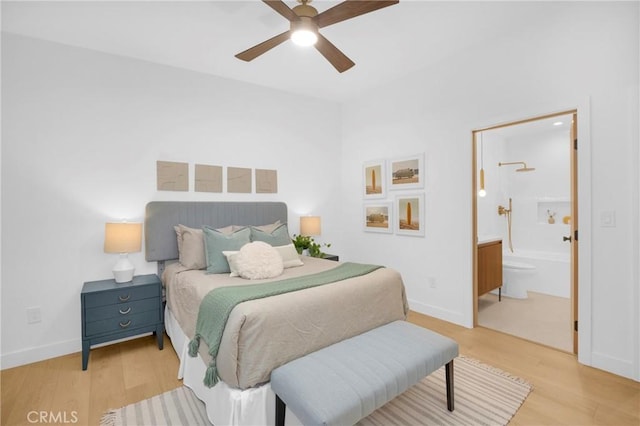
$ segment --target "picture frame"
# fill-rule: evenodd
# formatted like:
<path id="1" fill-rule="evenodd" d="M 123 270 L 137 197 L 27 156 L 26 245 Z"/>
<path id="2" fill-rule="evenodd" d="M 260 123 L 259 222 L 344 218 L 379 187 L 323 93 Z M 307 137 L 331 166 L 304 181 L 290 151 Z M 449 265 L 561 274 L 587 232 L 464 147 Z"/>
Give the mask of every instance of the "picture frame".
<path id="1" fill-rule="evenodd" d="M 424 168 L 424 153 L 395 158 L 389 161 L 388 170 L 388 188 L 392 190 L 401 190 L 420 189 L 424 188 L 426 172 Z"/>
<path id="2" fill-rule="evenodd" d="M 365 232 L 388 233 L 393 233 L 393 202 L 386 202 L 365 203 L 363 207 L 363 228 Z"/>
<path id="3" fill-rule="evenodd" d="M 377 161 L 368 161 L 363 164 L 363 197 L 366 199 L 371 199 L 386 198 L 386 187 L 387 183 L 386 172 L 386 162 L 382 159 Z"/>
<path id="4" fill-rule="evenodd" d="M 400 235 L 421 236 L 425 236 L 425 220 L 424 193 L 408 193 L 395 196 L 395 210 L 397 214 L 394 224 L 396 234 Z"/>

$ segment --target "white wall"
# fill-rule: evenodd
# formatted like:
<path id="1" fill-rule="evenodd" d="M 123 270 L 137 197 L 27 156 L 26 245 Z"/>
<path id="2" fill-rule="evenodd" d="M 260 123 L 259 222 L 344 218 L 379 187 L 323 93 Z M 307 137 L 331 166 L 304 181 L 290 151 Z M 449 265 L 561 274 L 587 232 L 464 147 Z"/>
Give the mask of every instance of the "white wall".
<path id="1" fill-rule="evenodd" d="M 472 130 L 542 114 L 578 108 L 581 168 L 580 172 L 581 198 L 580 336 L 579 361 L 638 380 L 638 337 L 636 283 L 633 267 L 638 258 L 636 235 L 628 231 L 640 220 L 634 202 L 638 189 L 635 148 L 638 143 L 638 3 L 547 3 L 550 10 L 546 21 L 537 21 L 529 28 L 523 27 L 520 34 L 481 46 L 372 92 L 346 104 L 344 109 L 343 154 L 345 250 L 350 257 L 395 267 L 402 271 L 412 309 L 470 326 L 472 322 L 472 199 L 476 190 L 471 188 Z M 380 234 L 362 234 L 359 222 L 362 200 L 360 194 L 362 161 L 426 152 L 426 237 L 422 239 Z M 600 212 L 615 210 L 617 223 L 616 228 L 603 228 L 599 223 Z M 437 278 L 435 288 L 427 284 L 429 276 Z"/>
<path id="2" fill-rule="evenodd" d="M 289 203 L 293 233 L 297 230 L 297 213 L 317 213 L 323 216 L 323 241 L 330 241 L 341 258 L 389 265 L 402 271 L 412 308 L 467 326 L 472 323 L 471 276 L 472 243 L 471 226 L 471 131 L 485 126 L 578 107 L 583 165 L 581 172 L 581 254 L 581 302 L 580 362 L 639 379 L 638 270 L 634 263 L 640 258 L 638 239 L 638 128 L 639 12 L 637 3 L 549 3 L 549 20 L 521 29 L 521 34 L 473 50 L 375 90 L 342 106 L 287 94 L 219 78 L 14 36 L 3 36 L 2 55 L 3 100 L 2 193 L 2 367 L 80 350 L 79 293 L 83 281 L 109 277 L 114 259 L 102 253 L 103 223 L 117 218 L 140 219 L 149 200 L 212 200 L 277 199 Z M 366 233 L 362 231 L 362 161 L 408 155 L 426 152 L 426 238 Z M 274 196 L 156 192 L 155 187 L 155 160 L 185 161 L 202 163 L 279 169 L 279 193 Z M 601 228 L 596 221 L 603 210 L 616 211 L 617 228 Z M 25 309 L 30 306 L 42 306 L 43 323 L 27 326 Z M 155 271 L 139 253 L 131 257 L 141 273 Z M 318 125 L 310 134 L 306 122 L 297 121 L 301 109 Z M 326 173 L 330 169 L 341 158 L 341 173 Z M 425 285 L 433 277 L 434 287 Z"/>
<path id="3" fill-rule="evenodd" d="M 336 104 L 293 95 L 225 79 L 3 33 L 2 46 L 2 140 L 2 368 L 80 350 L 80 291 L 84 281 L 109 278 L 117 256 L 103 253 L 104 222 L 112 220 L 142 220 L 146 203 L 153 200 L 282 200 L 289 204 L 290 232 L 298 232 L 298 215 L 311 213 L 323 216 L 323 241 L 332 242 L 339 251 L 339 218 L 333 207 L 340 176 L 315 166 L 335 164 L 340 154 L 340 111 Z M 210 194 L 193 192 L 194 163 L 278 170 L 278 194 Z M 156 160 L 180 161 L 190 163 L 190 192 L 157 192 L 156 188 Z M 129 255 L 140 274 L 155 272 L 155 264 L 146 264 L 143 253 Z M 42 323 L 27 325 L 26 308 L 36 306 L 42 309 Z M 309 118 L 301 120 L 300 110 Z"/>

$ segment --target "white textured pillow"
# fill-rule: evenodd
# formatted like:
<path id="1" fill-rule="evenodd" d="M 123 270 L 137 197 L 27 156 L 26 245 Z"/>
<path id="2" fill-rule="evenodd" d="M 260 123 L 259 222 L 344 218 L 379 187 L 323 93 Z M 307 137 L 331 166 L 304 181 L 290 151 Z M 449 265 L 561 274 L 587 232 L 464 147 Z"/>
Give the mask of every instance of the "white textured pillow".
<path id="1" fill-rule="evenodd" d="M 229 264 L 234 263 L 237 268 L 239 276 L 250 280 L 272 278 L 281 275 L 284 269 L 283 260 L 281 256 L 275 248 L 264 242 L 258 241 L 246 244 L 234 255 L 230 256 L 234 259 Z"/>
<path id="2" fill-rule="evenodd" d="M 305 265 L 302 261 L 293 244 L 286 245 L 274 247 L 278 252 L 282 258 L 284 269 L 288 268 Z"/>

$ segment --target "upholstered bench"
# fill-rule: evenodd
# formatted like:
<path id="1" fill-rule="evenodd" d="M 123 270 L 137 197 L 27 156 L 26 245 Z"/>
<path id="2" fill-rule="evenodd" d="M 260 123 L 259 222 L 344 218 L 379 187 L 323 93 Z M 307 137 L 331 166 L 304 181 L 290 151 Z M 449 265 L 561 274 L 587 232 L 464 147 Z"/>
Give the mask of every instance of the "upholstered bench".
<path id="1" fill-rule="evenodd" d="M 458 344 L 451 339 L 405 321 L 395 321 L 346 340 L 342 341 L 290 362 L 274 370 L 271 375 L 271 387 L 276 395 L 276 426 L 283 426 L 287 406 L 305 426 L 314 425 L 353 425 L 402 393 L 439 368 L 446 365 L 446 379 L 447 407 L 449 411 L 454 411 L 453 360 L 458 354 Z"/>

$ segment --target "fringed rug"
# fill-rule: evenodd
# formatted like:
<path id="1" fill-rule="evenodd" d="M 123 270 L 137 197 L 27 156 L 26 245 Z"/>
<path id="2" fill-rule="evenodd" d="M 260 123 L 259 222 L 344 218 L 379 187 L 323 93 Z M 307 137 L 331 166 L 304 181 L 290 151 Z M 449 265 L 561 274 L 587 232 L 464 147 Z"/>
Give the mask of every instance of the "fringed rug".
<path id="1" fill-rule="evenodd" d="M 403 394 L 358 423 L 359 426 L 425 425 L 506 425 L 517 411 L 533 388 L 528 382 L 473 359 L 461 356 L 454 361 L 455 411 L 449 412 L 446 407 L 446 392 L 444 367 L 433 373 Z M 143 401 L 105 413 L 101 420 L 101 426 L 209 425 L 204 405 L 188 388 L 182 387 Z"/>

